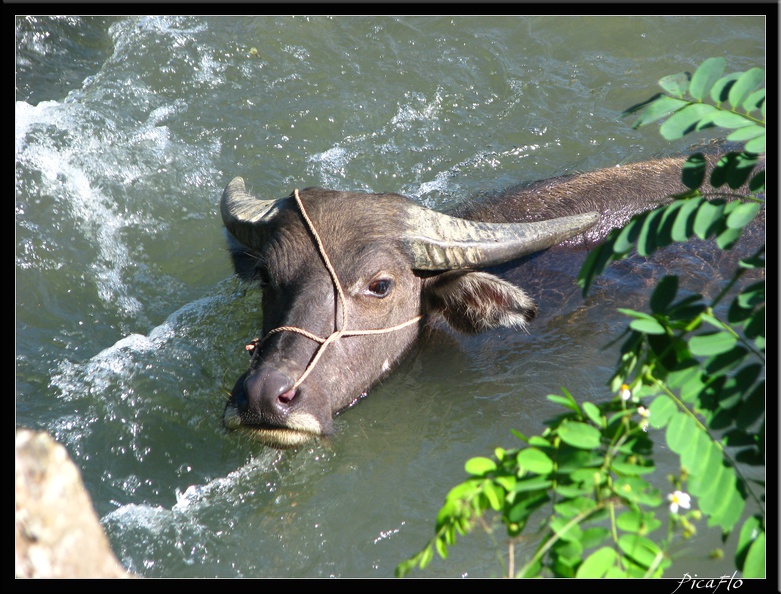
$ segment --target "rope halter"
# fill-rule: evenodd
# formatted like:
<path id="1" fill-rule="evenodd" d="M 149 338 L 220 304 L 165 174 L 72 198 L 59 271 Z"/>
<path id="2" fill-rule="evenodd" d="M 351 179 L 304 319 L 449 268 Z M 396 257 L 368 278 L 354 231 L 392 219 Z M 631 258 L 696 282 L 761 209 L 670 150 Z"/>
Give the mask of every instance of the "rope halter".
<path id="1" fill-rule="evenodd" d="M 313 369 L 329 345 L 344 337 L 367 335 L 382 334 L 399 330 L 416 323 L 422 319 L 422 315 L 416 316 L 407 321 L 397 325 L 380 329 L 360 330 L 348 330 L 347 325 L 347 304 L 341 284 L 335 270 L 332 265 L 321 239 L 313 223 L 309 217 L 300 198 L 299 189 L 294 189 L 294 198 L 307 226 L 313 237 L 318 251 L 331 278 L 338 295 L 341 306 L 341 322 L 334 325 L 338 328 L 327 337 L 323 338 L 308 331 L 294 326 L 284 326 L 273 329 L 266 334 L 261 341 L 256 340 L 246 346 L 246 350 L 253 351 L 270 337 L 275 334 L 286 331 L 299 334 L 320 344 L 316 352 L 302 374 L 290 389 L 294 390 L 300 386 Z"/>

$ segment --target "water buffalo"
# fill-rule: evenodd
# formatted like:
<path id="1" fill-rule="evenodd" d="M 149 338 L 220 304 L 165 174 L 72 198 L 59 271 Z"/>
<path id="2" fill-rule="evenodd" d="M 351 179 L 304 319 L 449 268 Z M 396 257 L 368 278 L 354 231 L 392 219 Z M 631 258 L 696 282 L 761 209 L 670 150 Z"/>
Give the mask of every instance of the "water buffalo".
<path id="1" fill-rule="evenodd" d="M 668 158 L 535 182 L 445 214 L 426 209 L 399 194 L 370 194 L 307 188 L 277 200 L 260 200 L 249 194 L 241 177 L 233 179 L 223 191 L 221 210 L 235 270 L 242 279 L 258 281 L 262 288 L 263 329 L 260 338 L 246 347 L 251 351 L 250 369 L 236 382 L 223 415 L 226 428 L 248 430 L 262 443 L 284 449 L 333 432 L 333 416 L 357 401 L 402 359 L 430 319 L 439 319 L 461 333 L 475 333 L 498 327 L 524 328 L 536 316 L 537 304 L 522 288 L 484 270 L 551 248 L 585 252 L 634 215 L 664 202 L 670 194 L 685 190 L 679 179 L 684 158 Z"/>

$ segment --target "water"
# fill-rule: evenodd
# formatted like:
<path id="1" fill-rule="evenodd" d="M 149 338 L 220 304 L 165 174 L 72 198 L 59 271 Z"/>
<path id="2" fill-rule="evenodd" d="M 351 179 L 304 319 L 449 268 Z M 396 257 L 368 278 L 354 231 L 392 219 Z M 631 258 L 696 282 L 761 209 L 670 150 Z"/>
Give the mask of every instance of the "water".
<path id="1" fill-rule="evenodd" d="M 544 420 L 559 411 L 544 399 L 567 385 L 580 400 L 603 401 L 616 352 L 601 350 L 624 323 L 607 314 L 548 316 L 528 336 L 502 331 L 463 341 L 433 340 L 353 409 L 338 417 L 335 437 L 296 452 L 275 452 L 222 429 L 221 416 L 227 392 L 248 363 L 242 347 L 259 328 L 259 293 L 232 278 L 218 211 L 220 191 L 233 176 L 242 175 L 257 195 L 280 198 L 293 188 L 320 185 L 337 189 L 402 192 L 431 207 L 444 207 L 483 191 L 537 178 L 684 151 L 690 142 L 665 143 L 654 129 L 632 130 L 619 112 L 655 92 L 655 80 L 716 55 L 726 55 L 730 71 L 764 65 L 765 29 L 762 17 L 200 17 L 66 18 L 30 17 L 16 19 L 16 424 L 48 430 L 75 459 L 117 555 L 126 567 L 147 577 L 386 577 L 430 538 L 436 513 L 448 489 L 461 479 L 466 458 L 514 444 L 510 429 L 539 434 Z M 500 573 L 491 541 L 477 533 L 453 549 L 451 560 L 435 562 L 424 576 L 492 576 Z M 682 553 L 675 570 L 723 575 L 723 566 L 703 560 L 719 540 L 702 540 Z"/>

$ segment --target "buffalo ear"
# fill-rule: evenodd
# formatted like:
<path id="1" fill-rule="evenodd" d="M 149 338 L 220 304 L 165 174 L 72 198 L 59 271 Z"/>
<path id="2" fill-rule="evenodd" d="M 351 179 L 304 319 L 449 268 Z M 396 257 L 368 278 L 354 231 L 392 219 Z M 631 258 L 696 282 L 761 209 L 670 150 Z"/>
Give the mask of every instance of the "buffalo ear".
<path id="1" fill-rule="evenodd" d="M 258 281 L 259 277 L 257 266 L 259 259 L 259 255 L 252 250 L 241 243 L 233 236 L 229 233 L 226 233 L 227 239 L 228 251 L 229 251 L 235 272 L 240 279 L 245 282 Z"/>
<path id="2" fill-rule="evenodd" d="M 537 307 L 533 300 L 521 289 L 493 275 L 483 272 L 463 270 L 445 272 L 429 279 L 424 292 L 424 300 L 429 314 L 441 316 L 454 329 L 464 333 L 473 334 L 497 327 L 513 327 L 524 328 L 536 315 Z"/>

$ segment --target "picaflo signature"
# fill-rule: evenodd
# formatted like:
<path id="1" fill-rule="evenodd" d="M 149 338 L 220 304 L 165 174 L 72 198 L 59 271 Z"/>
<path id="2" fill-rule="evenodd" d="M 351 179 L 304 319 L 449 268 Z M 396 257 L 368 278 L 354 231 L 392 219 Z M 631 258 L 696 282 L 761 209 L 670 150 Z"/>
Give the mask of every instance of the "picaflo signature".
<path id="1" fill-rule="evenodd" d="M 697 573 L 692 577 L 689 573 L 684 573 L 676 588 L 671 594 L 673 594 L 679 590 L 681 586 L 688 585 L 690 590 L 707 589 L 714 593 L 723 585 L 726 585 L 726 591 L 740 588 L 743 584 L 743 580 L 736 577 L 737 571 L 731 576 L 723 575 L 719 578 L 705 578 L 697 579 Z"/>

